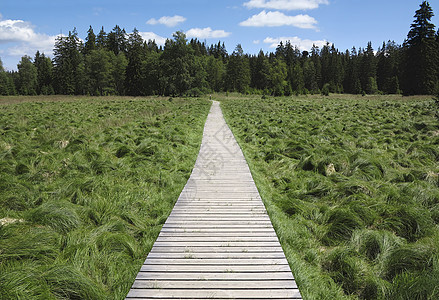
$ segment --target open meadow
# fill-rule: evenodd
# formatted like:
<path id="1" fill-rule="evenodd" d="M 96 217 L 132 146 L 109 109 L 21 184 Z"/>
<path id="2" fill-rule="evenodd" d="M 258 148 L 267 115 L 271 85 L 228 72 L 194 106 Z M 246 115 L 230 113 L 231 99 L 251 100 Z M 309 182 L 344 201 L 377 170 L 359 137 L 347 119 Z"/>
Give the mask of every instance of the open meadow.
<path id="1" fill-rule="evenodd" d="M 219 94 L 212 97 L 220 101 L 225 118 L 241 146 L 304 299 L 439 299 L 439 261 L 439 125 L 435 112 L 437 107 L 432 97 L 370 96 L 334 95 L 327 97 L 316 95 L 278 98 Z M 203 99 L 103 97 L 7 97 L 0 100 L 0 299 L 123 299 L 187 180 L 194 165 L 210 103 Z"/>
<path id="2" fill-rule="evenodd" d="M 242 148 L 276 231 L 279 237 L 304 299 L 439 299 L 439 225 L 439 123 L 435 116 L 436 105 L 432 97 L 371 96 L 333 95 L 325 98 L 321 95 L 263 99 L 259 96 L 236 96 L 222 97 L 221 104 L 226 120 Z"/>
<path id="3" fill-rule="evenodd" d="M 208 101 L 193 99 L 143 98 L 116 98 L 64 97 L 4 97 L 0 101 L 0 299 L 123 299 L 128 292 L 138 271 L 185 184 L 196 160 L 202 136 L 202 131 L 210 105 Z"/>

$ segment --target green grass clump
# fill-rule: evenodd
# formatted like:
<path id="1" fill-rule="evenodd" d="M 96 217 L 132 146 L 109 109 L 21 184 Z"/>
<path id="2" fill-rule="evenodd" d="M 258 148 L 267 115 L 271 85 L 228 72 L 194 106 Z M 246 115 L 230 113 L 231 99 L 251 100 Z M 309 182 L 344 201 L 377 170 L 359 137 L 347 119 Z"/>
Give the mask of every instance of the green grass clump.
<path id="1" fill-rule="evenodd" d="M 261 99 L 257 97 L 222 97 L 221 104 L 227 121 L 243 150 L 304 299 L 437 299 L 438 291 L 439 200 L 438 174 L 439 124 L 434 114 L 434 101 L 427 97 L 375 96 L 358 97 L 350 95 L 332 95 L 327 97 L 308 96 Z"/>
<path id="2" fill-rule="evenodd" d="M 164 98 L 98 98 L 53 96 L 19 99 L 12 98 L 0 99 L 0 219 L 4 225 L 0 225 L 0 299 L 123 299 L 128 292 L 143 262 L 152 246 L 190 174 L 198 153 L 204 124 L 210 106 L 209 102 L 201 99 L 174 99 L 171 103 Z"/>

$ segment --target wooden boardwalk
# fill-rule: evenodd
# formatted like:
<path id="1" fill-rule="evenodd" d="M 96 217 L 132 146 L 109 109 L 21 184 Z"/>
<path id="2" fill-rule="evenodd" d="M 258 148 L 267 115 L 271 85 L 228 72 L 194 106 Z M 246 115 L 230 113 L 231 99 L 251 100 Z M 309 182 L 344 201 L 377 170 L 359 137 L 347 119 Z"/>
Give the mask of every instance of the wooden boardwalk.
<path id="1" fill-rule="evenodd" d="M 205 125 L 201 148 L 194 169 L 171 214 L 164 225 L 160 234 L 139 273 L 126 299 L 301 299 L 300 293 L 261 199 L 241 150 L 225 122 L 218 102 L 214 102 Z"/>

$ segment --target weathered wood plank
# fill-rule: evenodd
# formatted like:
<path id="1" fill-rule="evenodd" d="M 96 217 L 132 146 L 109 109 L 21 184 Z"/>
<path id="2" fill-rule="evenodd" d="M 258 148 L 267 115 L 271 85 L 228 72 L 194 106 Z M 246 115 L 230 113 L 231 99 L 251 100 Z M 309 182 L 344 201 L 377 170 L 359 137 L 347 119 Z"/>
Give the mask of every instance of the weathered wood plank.
<path id="1" fill-rule="evenodd" d="M 148 258 L 159 258 L 178 259 L 187 258 L 189 254 L 193 259 L 232 259 L 260 259 L 285 258 L 284 253 L 282 252 L 270 252 L 254 253 L 250 252 L 218 253 L 210 253 L 212 252 L 204 253 L 206 252 L 197 253 L 189 252 L 191 253 L 183 252 L 151 252 L 148 254 Z"/>
<path id="2" fill-rule="evenodd" d="M 250 247 L 244 246 L 234 247 L 206 246 L 200 246 L 196 247 L 184 245 L 163 246 L 161 245 L 155 244 L 150 252 L 169 252 L 192 253 L 211 253 L 209 252 L 216 253 L 255 253 L 278 252 L 284 252 L 280 246 L 274 247 L 273 246 L 269 247 L 262 247 L 264 246 L 256 247 Z"/>
<path id="3" fill-rule="evenodd" d="M 290 281 L 290 285 L 294 283 L 294 279 L 290 271 L 285 272 L 275 272 L 253 273 L 234 273 L 214 272 L 210 273 L 190 272 L 171 273 L 167 272 L 139 272 L 137 276 L 138 280 L 203 280 L 234 280 L 239 281 L 250 280 L 255 281 L 286 280 Z"/>
<path id="4" fill-rule="evenodd" d="M 277 237 L 274 231 L 272 232 L 230 232 L 226 233 L 220 232 L 198 232 L 194 231 L 188 232 L 169 232 L 165 231 L 160 233 L 159 237 L 273 237 L 277 238 Z"/>
<path id="5" fill-rule="evenodd" d="M 162 280 L 136 280 L 132 288 L 141 289 L 205 289 L 238 289 L 244 287 L 248 289 L 283 289 L 288 288 L 293 289 L 298 288 L 294 281 L 278 280 L 265 281 L 245 280 L 240 281 L 232 280 Z"/>
<path id="6" fill-rule="evenodd" d="M 216 233 L 214 232 L 221 233 L 244 233 L 242 234 L 251 233 L 257 233 L 270 232 L 268 233 L 274 232 L 274 228 L 241 228 L 237 227 L 239 228 L 202 228 L 204 229 L 196 228 L 191 229 L 179 228 L 162 228 L 161 233 L 165 232 L 174 233 L 172 232 L 193 233 Z"/>
<path id="7" fill-rule="evenodd" d="M 131 297 L 135 298 L 142 297 L 142 295 L 147 295 L 150 297 L 160 298 L 164 297 L 182 299 L 186 298 L 193 299 L 201 299 L 205 298 L 214 299 L 219 297 L 224 298 L 234 299 L 238 297 L 244 299 L 253 299 L 256 297 L 266 299 L 300 299 L 300 294 L 298 289 L 132 289 L 127 296 L 128 300 Z"/>
<path id="8" fill-rule="evenodd" d="M 171 247 L 181 245 L 188 247 L 204 247 L 208 246 L 227 247 L 272 247 L 279 246 L 279 241 L 273 242 L 246 241 L 241 242 L 239 241 L 228 241 L 224 242 L 206 241 L 199 241 L 195 242 L 187 241 L 174 241 L 170 242 L 166 241 L 157 241 L 157 246 L 159 245 L 163 247 Z"/>
<path id="9" fill-rule="evenodd" d="M 241 236 L 186 236 L 181 237 L 181 236 L 175 237 L 177 236 L 167 237 L 163 236 L 159 236 L 156 242 L 162 243 L 163 242 L 210 242 L 222 242 L 220 243 L 229 242 L 269 242 L 278 243 L 277 237 L 269 236 L 257 236 L 255 237 Z"/>
<path id="10" fill-rule="evenodd" d="M 256 259 L 247 259 L 243 258 L 237 259 L 199 259 L 192 257 L 190 253 L 187 253 L 187 257 L 180 259 L 159 258 L 155 258 L 149 257 L 145 260 L 144 265 L 205 265 L 226 266 L 257 265 L 261 266 L 264 265 L 289 265 L 285 258 L 278 258 L 268 259 L 264 258 Z"/>
<path id="11" fill-rule="evenodd" d="M 290 271 L 289 265 L 171 265 L 142 265 L 140 271 L 145 272 L 198 272 L 207 273 L 214 272 L 237 273 L 253 273 L 276 272 L 283 272 Z"/>

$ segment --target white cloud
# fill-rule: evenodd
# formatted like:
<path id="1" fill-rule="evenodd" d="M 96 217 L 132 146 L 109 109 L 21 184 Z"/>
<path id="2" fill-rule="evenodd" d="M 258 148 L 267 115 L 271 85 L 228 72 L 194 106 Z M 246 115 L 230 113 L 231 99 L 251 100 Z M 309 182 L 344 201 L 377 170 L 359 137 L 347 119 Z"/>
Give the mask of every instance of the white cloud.
<path id="1" fill-rule="evenodd" d="M 282 10 L 305 10 L 314 9 L 318 8 L 320 4 L 329 4 L 329 0 L 267 0 L 251 0 L 243 4 L 250 9 L 255 8 L 271 9 Z"/>
<path id="2" fill-rule="evenodd" d="M 158 35 L 153 32 L 139 32 L 139 33 L 144 40 L 147 41 L 151 40 L 155 40 L 156 44 L 159 45 L 164 45 L 166 41 L 166 38 Z"/>
<path id="3" fill-rule="evenodd" d="M 207 28 L 193 28 L 187 31 L 186 34 L 187 37 L 190 38 L 206 39 L 211 38 L 225 38 L 231 35 L 231 33 L 223 30 L 213 30 L 209 27 L 205 27 Z"/>
<path id="4" fill-rule="evenodd" d="M 255 40 L 254 39 L 253 44 L 260 44 L 260 40 Z"/>
<path id="5" fill-rule="evenodd" d="M 273 12 L 272 11 L 266 12 L 265 10 L 258 14 L 259 15 L 254 15 L 245 21 L 240 23 L 241 26 L 254 27 L 273 27 L 288 26 L 292 26 L 304 29 L 316 29 L 317 20 L 312 17 L 308 15 L 303 15 L 289 16 L 277 11 Z"/>
<path id="6" fill-rule="evenodd" d="M 26 22 L 22 20 L 2 20 L 0 23 L 0 43 L 4 43 L 20 41 L 26 41 L 35 40 L 36 34 L 33 29 L 30 23 Z"/>
<path id="7" fill-rule="evenodd" d="M 181 23 L 185 22 L 187 20 L 185 17 L 177 15 L 173 16 L 164 16 L 157 20 L 158 19 L 153 18 L 147 21 L 146 23 L 150 25 L 155 25 L 159 24 L 164 25 L 168 27 L 174 27 Z"/>
<path id="8" fill-rule="evenodd" d="M 8 55 L 17 56 L 28 55 L 33 56 L 37 50 L 45 53 L 51 55 L 54 47 L 56 36 L 51 36 L 44 34 L 36 33 L 31 23 L 20 20 L 0 20 L 0 44 L 15 43 L 16 45 L 7 49 Z"/>
<path id="9" fill-rule="evenodd" d="M 275 48 L 280 44 L 281 40 L 284 44 L 289 41 L 293 46 L 297 46 L 301 51 L 308 51 L 313 47 L 311 46 L 315 45 L 321 48 L 325 45 L 326 45 L 327 41 L 325 40 L 316 40 L 302 39 L 296 36 L 297 37 L 281 37 L 275 38 L 269 37 L 265 38 L 263 42 L 270 45 L 268 46 L 271 48 Z"/>

